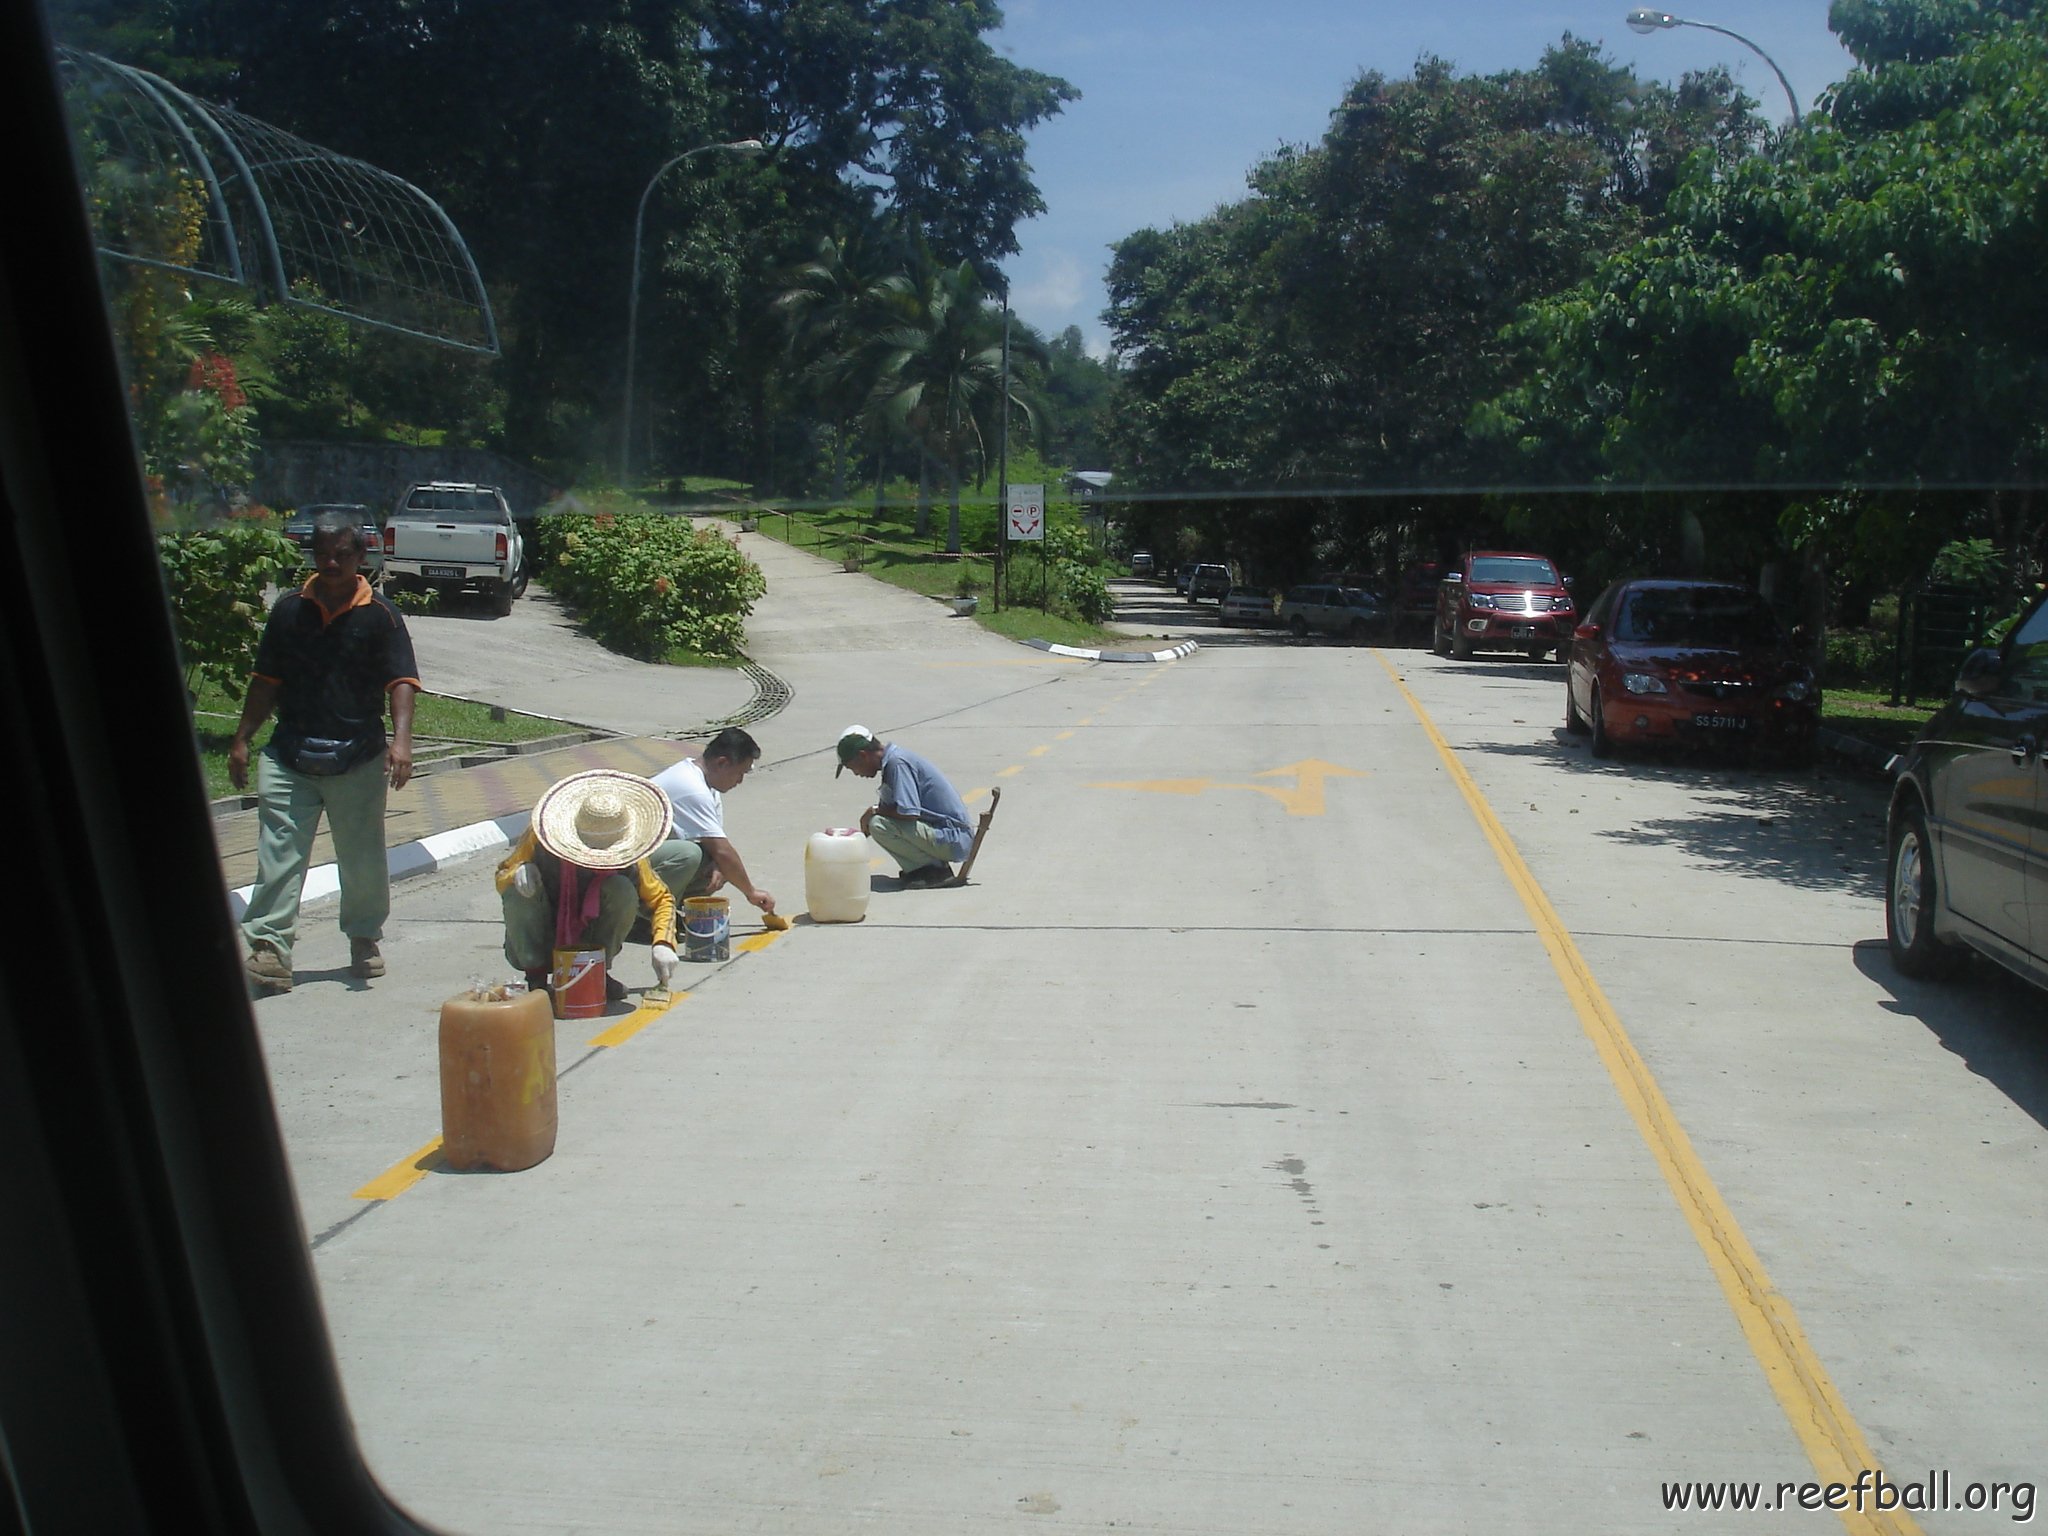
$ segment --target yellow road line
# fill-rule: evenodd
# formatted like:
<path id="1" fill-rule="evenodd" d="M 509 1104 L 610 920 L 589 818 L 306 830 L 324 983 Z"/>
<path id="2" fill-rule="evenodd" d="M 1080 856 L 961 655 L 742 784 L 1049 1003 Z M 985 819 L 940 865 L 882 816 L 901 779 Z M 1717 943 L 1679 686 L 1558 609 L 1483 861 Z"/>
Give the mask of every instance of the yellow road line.
<path id="1" fill-rule="evenodd" d="M 643 1002 L 634 1011 L 587 1042 L 592 1047 L 611 1048 L 625 1043 L 690 995 L 687 991 L 677 991 L 669 994 L 666 1001 L 648 1004 L 643 993 Z"/>
<path id="2" fill-rule="evenodd" d="M 970 790 L 964 797 L 964 803 L 970 805 L 989 794 L 990 790 L 985 787 Z M 884 861 L 877 860 L 872 862 L 879 863 Z"/>
<path id="3" fill-rule="evenodd" d="M 1853 1484 L 1859 1472 L 1879 1465 L 1800 1325 L 1792 1307 L 1773 1284 L 1576 945 L 1492 809 L 1426 711 L 1382 652 L 1373 653 L 1419 720 L 1529 914 L 1585 1032 L 1591 1040 L 1717 1278 L 1755 1355 L 1821 1481 Z M 1916 1536 L 1920 1528 L 1903 1511 L 1839 1511 L 1845 1528 L 1859 1536 Z"/>
<path id="4" fill-rule="evenodd" d="M 1044 745 L 1040 745 L 1030 749 L 1027 755 L 1031 757 L 1040 757 L 1044 755 L 1050 750 L 1048 746 Z"/>
<path id="5" fill-rule="evenodd" d="M 999 771 L 996 777 L 1000 778 L 1012 776 L 1022 771 L 1022 765 L 1012 765 Z"/>
<path id="6" fill-rule="evenodd" d="M 1055 740 L 1062 741 L 1070 739 L 1076 732 L 1070 729 L 1057 734 Z"/>
<path id="7" fill-rule="evenodd" d="M 365 1200 L 390 1200 L 413 1186 L 438 1164 L 442 1141 L 438 1136 L 421 1148 L 354 1192 L 353 1198 Z"/>

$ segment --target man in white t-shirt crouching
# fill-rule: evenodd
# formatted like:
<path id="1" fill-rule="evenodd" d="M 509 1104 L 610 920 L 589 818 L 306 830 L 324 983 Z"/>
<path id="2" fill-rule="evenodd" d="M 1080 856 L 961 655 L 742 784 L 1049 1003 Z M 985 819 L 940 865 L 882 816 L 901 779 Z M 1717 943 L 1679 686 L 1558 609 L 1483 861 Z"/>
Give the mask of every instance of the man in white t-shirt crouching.
<path id="1" fill-rule="evenodd" d="M 724 832 L 721 795 L 742 783 L 760 755 L 760 749 L 747 731 L 730 726 L 717 734 L 705 747 L 700 758 L 688 755 L 652 779 L 670 802 L 671 822 L 668 838 L 648 856 L 648 862 L 679 904 L 687 897 L 713 894 L 728 883 L 764 914 L 776 911 L 772 894 L 754 884 L 736 848 Z"/>

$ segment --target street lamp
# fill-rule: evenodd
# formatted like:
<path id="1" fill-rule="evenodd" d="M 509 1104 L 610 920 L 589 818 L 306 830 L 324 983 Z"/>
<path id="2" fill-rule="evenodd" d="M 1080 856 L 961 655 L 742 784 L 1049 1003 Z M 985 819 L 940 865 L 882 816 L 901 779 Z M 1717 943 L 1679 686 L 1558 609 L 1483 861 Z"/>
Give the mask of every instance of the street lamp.
<path id="1" fill-rule="evenodd" d="M 1743 44 L 1757 54 L 1771 68 L 1788 99 L 1795 125 L 1801 123 L 1801 110 L 1790 83 L 1775 61 L 1755 42 L 1730 29 L 1709 23 L 1679 18 L 1667 12 L 1647 7 L 1640 7 L 1630 11 L 1626 19 L 1627 25 L 1637 33 L 1646 35 L 1654 31 L 1671 29 L 1684 26 L 1695 27 L 1725 35 Z"/>
<path id="2" fill-rule="evenodd" d="M 651 177 L 639 202 L 634 228 L 632 273 L 629 290 L 629 316 L 626 343 L 626 368 L 619 480 L 622 488 L 628 479 L 633 415 L 633 400 L 642 240 L 646 209 L 656 184 L 673 167 L 699 154 L 720 150 L 744 154 L 760 153 L 764 147 L 758 138 L 701 145 L 669 159 Z"/>

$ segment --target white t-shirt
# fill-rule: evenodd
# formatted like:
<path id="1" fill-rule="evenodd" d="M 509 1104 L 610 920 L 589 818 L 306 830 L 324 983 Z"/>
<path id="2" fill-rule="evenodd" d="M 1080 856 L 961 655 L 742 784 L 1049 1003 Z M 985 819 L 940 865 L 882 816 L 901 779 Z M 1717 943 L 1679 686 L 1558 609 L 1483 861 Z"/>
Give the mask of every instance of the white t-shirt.
<path id="1" fill-rule="evenodd" d="M 668 799 L 671 810 L 670 837 L 699 841 L 706 837 L 725 837 L 722 821 L 722 796 L 706 784 L 700 760 L 685 757 L 652 779 Z"/>

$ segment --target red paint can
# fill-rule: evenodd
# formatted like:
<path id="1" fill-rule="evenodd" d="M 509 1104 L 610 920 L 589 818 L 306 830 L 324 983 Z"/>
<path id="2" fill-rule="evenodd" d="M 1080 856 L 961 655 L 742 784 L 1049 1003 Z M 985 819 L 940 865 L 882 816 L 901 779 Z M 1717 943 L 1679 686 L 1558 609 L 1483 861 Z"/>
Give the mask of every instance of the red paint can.
<path id="1" fill-rule="evenodd" d="M 595 1017 L 603 1014 L 606 1004 L 606 955 L 602 949 L 580 949 L 558 948 L 553 952 L 554 964 L 552 977 L 555 1017 L 559 1019 L 575 1019 Z"/>

